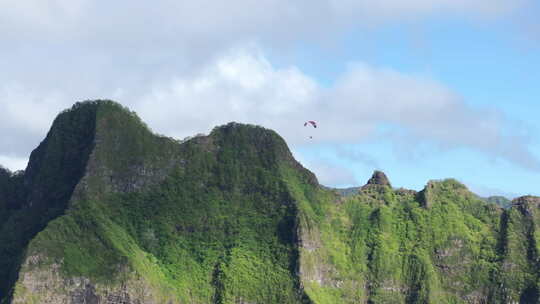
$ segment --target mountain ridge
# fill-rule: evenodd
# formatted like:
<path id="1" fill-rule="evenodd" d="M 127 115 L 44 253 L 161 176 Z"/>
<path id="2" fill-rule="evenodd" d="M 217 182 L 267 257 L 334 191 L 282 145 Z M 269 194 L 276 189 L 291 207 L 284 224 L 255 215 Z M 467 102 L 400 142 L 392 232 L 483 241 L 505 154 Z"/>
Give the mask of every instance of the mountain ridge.
<path id="1" fill-rule="evenodd" d="M 14 174 L 0 168 L 0 218 L 6 219 L 0 228 L 0 255 L 13 257 L 4 261 L 0 296 L 4 303 L 369 303 L 533 303 L 538 300 L 537 236 L 540 228 L 539 198 L 527 196 L 515 199 L 511 208 L 506 210 L 481 200 L 457 180 L 430 181 L 421 192 L 392 188 L 385 174 L 378 171 L 355 195 L 345 198 L 319 185 L 316 176 L 294 159 L 285 142 L 277 133 L 260 127 L 235 123 L 217 127 L 208 135 L 195 137 L 183 142 L 154 134 L 134 113 L 113 101 L 102 100 L 78 103 L 58 116 L 46 138 L 32 154 L 26 171 Z"/>

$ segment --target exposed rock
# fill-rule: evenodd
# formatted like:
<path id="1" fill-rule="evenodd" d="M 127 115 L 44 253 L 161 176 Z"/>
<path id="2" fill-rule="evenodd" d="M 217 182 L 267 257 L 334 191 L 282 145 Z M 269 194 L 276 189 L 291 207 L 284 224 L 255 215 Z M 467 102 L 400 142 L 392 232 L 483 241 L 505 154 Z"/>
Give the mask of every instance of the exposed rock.
<path id="1" fill-rule="evenodd" d="M 512 206 L 513 210 L 514 208 L 518 210 L 524 215 L 530 217 L 540 208 L 540 197 L 530 196 L 524 196 L 517 198 L 512 201 Z"/>
<path id="2" fill-rule="evenodd" d="M 465 303 L 476 304 L 488 304 L 489 302 L 488 300 L 489 298 L 486 292 L 487 291 L 476 290 L 464 296 L 463 299 L 467 302 Z"/>
<path id="3" fill-rule="evenodd" d="M 49 265 L 43 265 L 46 258 L 38 255 L 28 256 L 21 272 L 22 276 L 16 286 L 13 304 L 37 303 L 44 304 L 149 304 L 156 304 L 154 300 L 155 296 L 151 293 L 152 288 L 136 274 L 131 272 L 125 267 L 119 271 L 125 272 L 126 281 L 125 279 L 122 284 L 113 285 L 109 286 L 96 283 L 84 277 L 79 277 L 65 278 L 61 271 L 61 265 L 56 263 Z"/>
<path id="4" fill-rule="evenodd" d="M 380 289 L 387 292 L 399 293 L 403 294 L 407 292 L 409 289 L 408 287 L 401 284 L 392 280 L 386 280 L 381 284 Z"/>
<path id="5" fill-rule="evenodd" d="M 536 196 L 526 195 L 528 196 L 517 197 L 519 198 L 514 199 L 513 203 L 515 204 L 522 203 L 530 203 L 538 205 L 540 205 L 540 197 Z"/>
<path id="6" fill-rule="evenodd" d="M 464 267 L 468 263 L 468 259 L 465 258 L 467 253 L 463 251 L 464 247 L 464 241 L 460 239 L 452 239 L 447 246 L 435 249 L 434 255 L 435 261 L 435 265 L 446 275 L 450 276 L 455 275 L 464 271 Z M 455 262 L 459 260 L 459 264 Z"/>
<path id="7" fill-rule="evenodd" d="M 433 181 L 429 181 L 428 183 L 422 191 L 418 192 L 417 196 L 417 200 L 421 203 L 424 208 L 430 208 L 433 204 L 433 199 L 435 187 L 435 182 Z"/>
<path id="8" fill-rule="evenodd" d="M 384 173 L 380 171 L 374 171 L 372 177 L 368 180 L 367 184 L 361 187 L 359 191 L 360 194 L 374 202 L 376 201 L 383 202 L 387 204 L 391 204 L 394 200 L 394 195 L 393 190 L 390 183 L 388 179 Z"/>
<path id="9" fill-rule="evenodd" d="M 387 186 L 391 188 L 391 185 L 386 175 L 381 171 L 375 170 L 371 178 L 368 180 L 367 185 L 380 185 Z"/>
<path id="10" fill-rule="evenodd" d="M 540 207 L 540 197 L 534 196 L 523 196 L 518 198 L 517 198 L 512 201 L 512 205 L 515 206 L 524 205 L 526 204 L 538 207 Z"/>
<path id="11" fill-rule="evenodd" d="M 338 288 L 344 283 L 334 277 L 336 270 L 332 264 L 326 262 L 322 257 L 320 251 L 322 245 L 320 232 L 314 229 L 304 228 L 298 227 L 297 230 L 301 257 L 298 269 L 298 274 L 302 282 L 316 283 L 320 286 Z"/>
<path id="12" fill-rule="evenodd" d="M 73 291 L 71 295 L 71 303 L 92 304 L 99 304 L 100 297 L 96 295 L 95 287 L 91 284 L 87 283 L 81 288 Z M 125 302 L 121 302 L 117 301 L 113 303 L 123 303 Z"/>

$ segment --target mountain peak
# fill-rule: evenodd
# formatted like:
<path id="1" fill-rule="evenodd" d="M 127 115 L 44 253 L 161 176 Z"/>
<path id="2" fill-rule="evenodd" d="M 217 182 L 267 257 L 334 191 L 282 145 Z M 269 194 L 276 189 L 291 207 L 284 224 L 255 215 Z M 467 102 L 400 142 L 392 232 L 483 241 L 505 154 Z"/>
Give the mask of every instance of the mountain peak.
<path id="1" fill-rule="evenodd" d="M 380 185 L 387 186 L 391 187 L 391 185 L 388 178 L 387 177 L 384 172 L 377 170 L 375 170 L 371 178 L 368 180 L 367 185 Z"/>
<path id="2" fill-rule="evenodd" d="M 260 154 L 268 156 L 275 160 L 280 159 L 290 161 L 294 159 L 284 139 L 274 131 L 260 126 L 233 122 L 214 128 L 210 135 L 218 145 L 223 148 L 229 146 L 241 151 L 255 149 L 259 150 Z"/>
<path id="3" fill-rule="evenodd" d="M 451 178 L 440 180 L 430 180 L 424 188 L 418 194 L 418 199 L 424 207 L 429 208 L 435 203 L 437 195 L 450 192 L 459 193 L 464 195 L 471 194 L 467 187 L 462 183 L 455 179 Z"/>

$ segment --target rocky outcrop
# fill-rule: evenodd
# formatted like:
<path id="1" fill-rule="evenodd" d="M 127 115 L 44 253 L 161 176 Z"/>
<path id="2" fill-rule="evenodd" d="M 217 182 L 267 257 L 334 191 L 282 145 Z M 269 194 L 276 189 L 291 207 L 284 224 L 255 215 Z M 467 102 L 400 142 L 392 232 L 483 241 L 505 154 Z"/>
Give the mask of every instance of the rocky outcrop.
<path id="1" fill-rule="evenodd" d="M 93 148 L 86 163 L 84 175 L 78 185 L 78 190 L 74 195 L 74 199 L 78 199 L 80 194 L 86 191 L 94 195 L 102 193 L 126 193 L 139 191 L 163 181 L 176 166 L 182 165 L 185 160 L 180 159 L 175 151 L 177 143 L 172 139 L 160 136 L 156 136 L 133 114 L 129 113 L 112 103 L 113 110 L 103 114 L 103 109 L 97 111 Z M 141 141 L 147 142 L 142 146 Z"/>
<path id="2" fill-rule="evenodd" d="M 84 277 L 67 277 L 61 273 L 61 265 L 56 263 L 43 267 L 43 256 L 28 256 L 21 270 L 22 275 L 16 287 L 12 304 L 18 304 L 37 303 L 44 304 L 157 304 L 156 297 L 152 293 L 152 289 L 148 284 L 141 276 L 134 273 L 129 273 L 127 268 L 121 269 L 115 275 L 122 275 L 125 279 L 114 285 L 98 283 Z M 164 304 L 168 302 L 163 301 Z"/>
<path id="3" fill-rule="evenodd" d="M 498 279 L 501 286 L 501 296 L 508 303 L 538 303 L 540 292 L 537 282 L 540 280 L 539 272 L 540 272 L 538 245 L 538 238 L 540 234 L 540 197 L 528 196 L 523 196 L 513 200 L 511 208 L 504 211 L 501 221 L 501 226 L 500 247 L 504 258 L 501 264 L 502 271 L 501 275 Z"/>
<path id="4" fill-rule="evenodd" d="M 421 203 L 424 208 L 429 208 L 433 205 L 433 201 L 435 188 L 436 185 L 434 181 L 429 181 L 425 188 L 418 193 L 417 196 L 418 201 Z"/>
<path id="5" fill-rule="evenodd" d="M 391 184 L 390 184 L 389 180 L 385 174 L 381 171 L 375 170 L 371 178 L 368 180 L 367 185 L 378 185 L 387 186 L 391 188 Z"/>
<path id="6" fill-rule="evenodd" d="M 387 204 L 391 203 L 394 199 L 394 192 L 388 179 L 384 173 L 380 171 L 374 171 L 372 176 L 365 185 L 360 188 L 359 194 L 369 199 L 374 202 L 383 202 Z"/>
<path id="7" fill-rule="evenodd" d="M 516 208 L 521 211 L 522 211 L 524 215 L 532 215 L 533 211 L 539 209 L 540 207 L 540 197 L 532 196 L 524 196 L 517 198 L 512 201 L 512 208 Z"/>

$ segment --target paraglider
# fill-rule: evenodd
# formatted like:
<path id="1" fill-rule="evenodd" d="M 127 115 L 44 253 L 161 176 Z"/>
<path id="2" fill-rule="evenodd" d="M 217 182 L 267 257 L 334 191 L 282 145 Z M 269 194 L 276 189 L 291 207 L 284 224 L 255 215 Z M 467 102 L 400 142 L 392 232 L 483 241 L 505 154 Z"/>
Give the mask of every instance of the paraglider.
<path id="1" fill-rule="evenodd" d="M 310 125 L 314 128 L 317 128 L 317 123 L 314 121 L 310 121 L 312 120 L 308 121 L 307 121 L 304 123 L 304 127 L 308 127 L 306 126 Z M 314 137 L 310 136 L 308 137 L 311 139 Z"/>
<path id="2" fill-rule="evenodd" d="M 304 124 L 304 126 L 307 126 L 309 124 L 313 126 L 315 128 L 317 128 L 317 123 L 314 121 L 306 121 Z"/>

